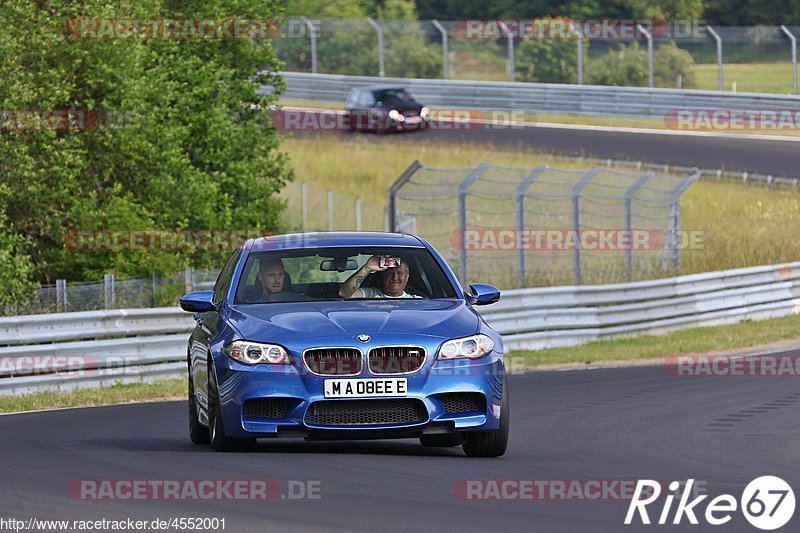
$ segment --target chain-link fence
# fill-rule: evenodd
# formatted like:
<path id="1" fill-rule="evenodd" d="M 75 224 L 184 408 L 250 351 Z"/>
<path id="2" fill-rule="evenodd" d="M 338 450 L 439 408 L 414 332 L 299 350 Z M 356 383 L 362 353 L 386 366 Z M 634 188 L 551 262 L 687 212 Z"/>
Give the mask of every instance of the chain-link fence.
<path id="1" fill-rule="evenodd" d="M 45 286 L 39 289 L 37 297 L 28 303 L 9 306 L 1 310 L 3 315 L 33 314 L 111 309 L 159 307 L 177 305 L 178 300 L 183 294 L 197 290 L 211 289 L 218 275 L 219 270 L 196 270 L 189 268 L 182 273 L 171 277 L 152 276 L 148 279 L 118 279 L 112 274 L 105 274 L 103 281 L 91 282 L 74 282 L 58 279 L 55 285 Z"/>
<path id="2" fill-rule="evenodd" d="M 384 206 L 306 182 L 290 182 L 282 192 L 282 196 L 287 202 L 287 209 L 283 219 L 292 231 L 329 231 L 346 230 L 383 231 L 386 227 L 386 210 Z"/>
<path id="3" fill-rule="evenodd" d="M 273 44 L 287 71 L 375 76 L 559 83 L 581 83 L 603 85 L 633 85 L 675 88 L 798 94 L 796 40 L 800 33 L 799 26 L 710 27 L 702 21 L 679 21 L 668 24 L 644 20 L 462 20 L 458 21 L 349 19 L 288 17 Z"/>
<path id="4" fill-rule="evenodd" d="M 432 168 L 416 162 L 396 182 L 389 192 L 390 227 L 400 231 L 411 229 L 431 242 L 457 270 L 462 283 L 488 280 L 505 288 L 576 283 L 603 283 L 644 279 L 678 273 L 684 239 L 680 232 L 680 195 L 700 176 L 698 171 L 684 177 L 659 175 L 654 172 L 626 172 L 600 167 L 583 170 L 568 170 L 549 167 L 523 168 L 484 164 L 474 168 Z"/>

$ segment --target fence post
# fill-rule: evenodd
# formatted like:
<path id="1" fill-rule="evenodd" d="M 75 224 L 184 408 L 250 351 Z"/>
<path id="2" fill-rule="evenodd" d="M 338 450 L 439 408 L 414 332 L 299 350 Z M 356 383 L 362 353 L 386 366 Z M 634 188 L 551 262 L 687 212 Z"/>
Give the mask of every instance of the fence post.
<path id="1" fill-rule="evenodd" d="M 647 40 L 648 56 L 648 72 L 649 88 L 654 88 L 654 63 L 653 40 L 652 35 L 641 25 L 637 25 L 637 29 L 644 35 Z"/>
<path id="2" fill-rule="evenodd" d="M 307 185 L 305 182 L 301 182 L 301 214 L 302 216 L 301 227 L 303 231 L 307 231 L 308 227 L 308 194 Z"/>
<path id="3" fill-rule="evenodd" d="M 583 82 L 583 39 L 584 39 L 582 31 L 578 30 L 574 23 L 570 23 L 570 27 L 577 38 L 577 84 L 582 86 Z"/>
<path id="4" fill-rule="evenodd" d="M 522 244 L 522 238 L 525 228 L 525 215 L 524 206 L 525 194 L 532 184 L 549 168 L 547 165 L 534 168 L 530 174 L 525 179 L 517 188 L 516 193 L 517 227 L 517 239 L 516 239 L 518 258 L 518 280 L 520 289 L 525 287 L 526 267 L 526 251 Z"/>
<path id="5" fill-rule="evenodd" d="M 328 227 L 328 231 L 333 231 L 333 191 L 328 189 L 327 194 L 327 211 Z"/>
<path id="6" fill-rule="evenodd" d="M 114 273 L 105 273 L 104 276 L 104 309 L 110 309 L 114 308 L 115 300 L 115 296 Z"/>
<path id="7" fill-rule="evenodd" d="M 391 186 L 387 194 L 387 205 L 386 210 L 387 217 L 386 228 L 388 232 L 393 232 L 397 231 L 396 208 L 396 194 L 411 178 L 417 171 L 424 166 L 416 159 Z"/>
<path id="8" fill-rule="evenodd" d="M 372 27 L 376 30 L 378 42 L 379 70 L 379 77 L 385 77 L 384 51 L 383 30 L 379 24 L 372 18 L 367 18 L 368 21 Z"/>
<path id="9" fill-rule="evenodd" d="M 650 172 L 641 175 L 637 180 L 625 193 L 624 206 L 625 229 L 629 237 L 629 244 L 625 251 L 625 264 L 626 280 L 631 282 L 632 276 L 632 261 L 633 253 L 632 248 L 633 244 L 632 223 L 632 201 L 633 197 L 640 188 L 643 187 L 648 180 L 656 174 Z"/>
<path id="10" fill-rule="evenodd" d="M 673 269 L 676 273 L 680 273 L 681 257 L 680 235 L 680 197 L 694 182 L 698 180 L 701 174 L 700 170 L 695 168 L 691 176 L 684 180 L 672 193 L 670 202 L 671 212 L 668 237 L 667 242 L 668 247 L 662 260 L 662 271 L 667 271 L 667 254 L 671 254 L 671 260 Z"/>
<path id="11" fill-rule="evenodd" d="M 468 259 L 466 241 L 466 227 L 467 223 L 466 214 L 466 198 L 469 187 L 474 184 L 489 167 L 489 163 L 482 163 L 477 167 L 459 184 L 458 195 L 458 212 L 459 234 L 460 251 L 459 272 L 459 276 L 463 283 L 467 284 L 467 267 Z"/>
<path id="12" fill-rule="evenodd" d="M 186 294 L 194 292 L 194 281 L 193 277 L 194 269 L 191 267 L 187 267 L 185 270 L 185 276 L 184 274 L 185 282 L 185 292 Z"/>
<path id="13" fill-rule="evenodd" d="M 63 279 L 56 279 L 56 289 L 57 311 L 65 311 L 68 305 L 67 296 L 67 281 Z"/>
<path id="14" fill-rule="evenodd" d="M 797 41 L 795 37 L 785 25 L 781 25 L 780 28 L 784 34 L 788 36 L 791 42 L 792 71 L 793 87 L 793 94 L 796 95 L 798 94 L 798 85 L 797 62 Z"/>
<path id="15" fill-rule="evenodd" d="M 313 74 L 318 74 L 317 55 L 317 39 L 316 30 L 310 20 L 304 16 L 299 17 L 301 18 L 309 32 L 310 37 L 311 51 L 311 69 Z"/>
<path id="16" fill-rule="evenodd" d="M 716 31 L 714 31 L 712 27 L 706 25 L 706 28 L 715 40 L 716 42 L 716 49 L 718 69 L 718 91 L 724 91 L 723 72 L 722 44 L 721 38 Z"/>
<path id="17" fill-rule="evenodd" d="M 442 39 L 443 61 L 443 79 L 449 79 L 449 72 L 448 41 L 448 37 L 447 30 L 435 19 L 431 21 L 435 28 L 440 32 Z"/>
<path id="18" fill-rule="evenodd" d="M 583 175 L 573 188 L 572 192 L 573 214 L 573 229 L 575 233 L 575 248 L 573 254 L 573 268 L 574 284 L 579 286 L 582 282 L 581 264 L 580 241 L 580 196 L 583 190 L 598 173 L 604 169 L 596 166 Z"/>
<path id="19" fill-rule="evenodd" d="M 361 199 L 357 197 L 355 199 L 355 227 L 356 231 L 361 231 L 362 227 Z"/>
<path id="20" fill-rule="evenodd" d="M 515 66 L 514 47 L 514 43 L 513 34 L 509 30 L 507 26 L 503 22 L 499 22 L 499 26 L 507 39 L 508 47 L 508 60 L 507 65 L 509 80 L 511 82 L 515 82 Z"/>

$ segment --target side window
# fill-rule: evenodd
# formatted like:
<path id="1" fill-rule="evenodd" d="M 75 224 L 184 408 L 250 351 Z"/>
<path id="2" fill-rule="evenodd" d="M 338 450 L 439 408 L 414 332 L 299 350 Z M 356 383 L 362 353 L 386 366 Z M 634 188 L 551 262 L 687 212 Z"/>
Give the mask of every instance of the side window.
<path id="1" fill-rule="evenodd" d="M 374 99 L 373 95 L 371 91 L 360 91 L 359 106 L 364 108 L 369 107 L 370 103 L 374 104 Z"/>
<path id="2" fill-rule="evenodd" d="M 228 288 L 233 271 L 238 259 L 241 254 L 241 248 L 239 248 L 231 256 L 223 268 L 214 286 L 214 293 L 212 302 L 216 305 L 220 304 Z"/>
<path id="3" fill-rule="evenodd" d="M 348 96 L 346 105 L 351 108 L 356 107 L 359 99 L 360 93 L 360 91 L 356 90 L 351 90 Z"/>

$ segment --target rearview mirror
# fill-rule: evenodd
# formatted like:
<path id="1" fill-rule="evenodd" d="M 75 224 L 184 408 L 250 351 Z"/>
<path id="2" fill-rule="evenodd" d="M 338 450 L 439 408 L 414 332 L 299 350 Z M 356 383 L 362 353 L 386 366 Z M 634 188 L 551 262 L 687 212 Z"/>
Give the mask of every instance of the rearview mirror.
<path id="1" fill-rule="evenodd" d="M 358 264 L 355 260 L 339 259 L 332 260 L 325 260 L 320 263 L 320 271 L 336 271 L 340 273 L 347 271 L 358 269 Z"/>
<path id="2" fill-rule="evenodd" d="M 470 303 L 474 305 L 486 305 L 494 303 L 500 299 L 501 293 L 499 289 L 491 285 L 479 284 L 473 284 L 469 286 L 471 294 L 467 294 L 467 298 Z"/>

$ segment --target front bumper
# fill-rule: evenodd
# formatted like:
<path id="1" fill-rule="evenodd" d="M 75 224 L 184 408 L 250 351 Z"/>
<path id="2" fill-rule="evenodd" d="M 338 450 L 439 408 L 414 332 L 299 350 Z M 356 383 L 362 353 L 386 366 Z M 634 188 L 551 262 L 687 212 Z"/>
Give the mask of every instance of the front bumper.
<path id="1" fill-rule="evenodd" d="M 302 365 L 262 365 L 248 367 L 224 357 L 217 363 L 221 408 L 226 435 L 236 438 L 302 437 L 315 438 L 396 438 L 417 436 L 427 434 L 498 429 L 505 375 L 502 355 L 493 352 L 479 360 L 428 361 L 419 372 L 395 377 L 407 377 L 408 393 L 404 398 L 373 398 L 383 402 L 398 400 L 417 400 L 424 405 L 423 416 L 411 423 L 394 423 L 382 422 L 365 425 L 319 425 L 309 422 L 306 415 L 316 402 L 355 402 L 366 398 L 326 399 L 324 395 L 324 380 L 338 377 L 311 375 Z M 483 411 L 458 412 L 446 409 L 444 399 L 454 393 L 479 393 L 485 400 Z M 250 416 L 244 412 L 245 402 L 262 398 L 279 399 L 286 405 L 281 417 L 271 418 L 276 413 L 261 413 L 257 416 Z M 366 372 L 354 378 L 374 378 Z"/>

